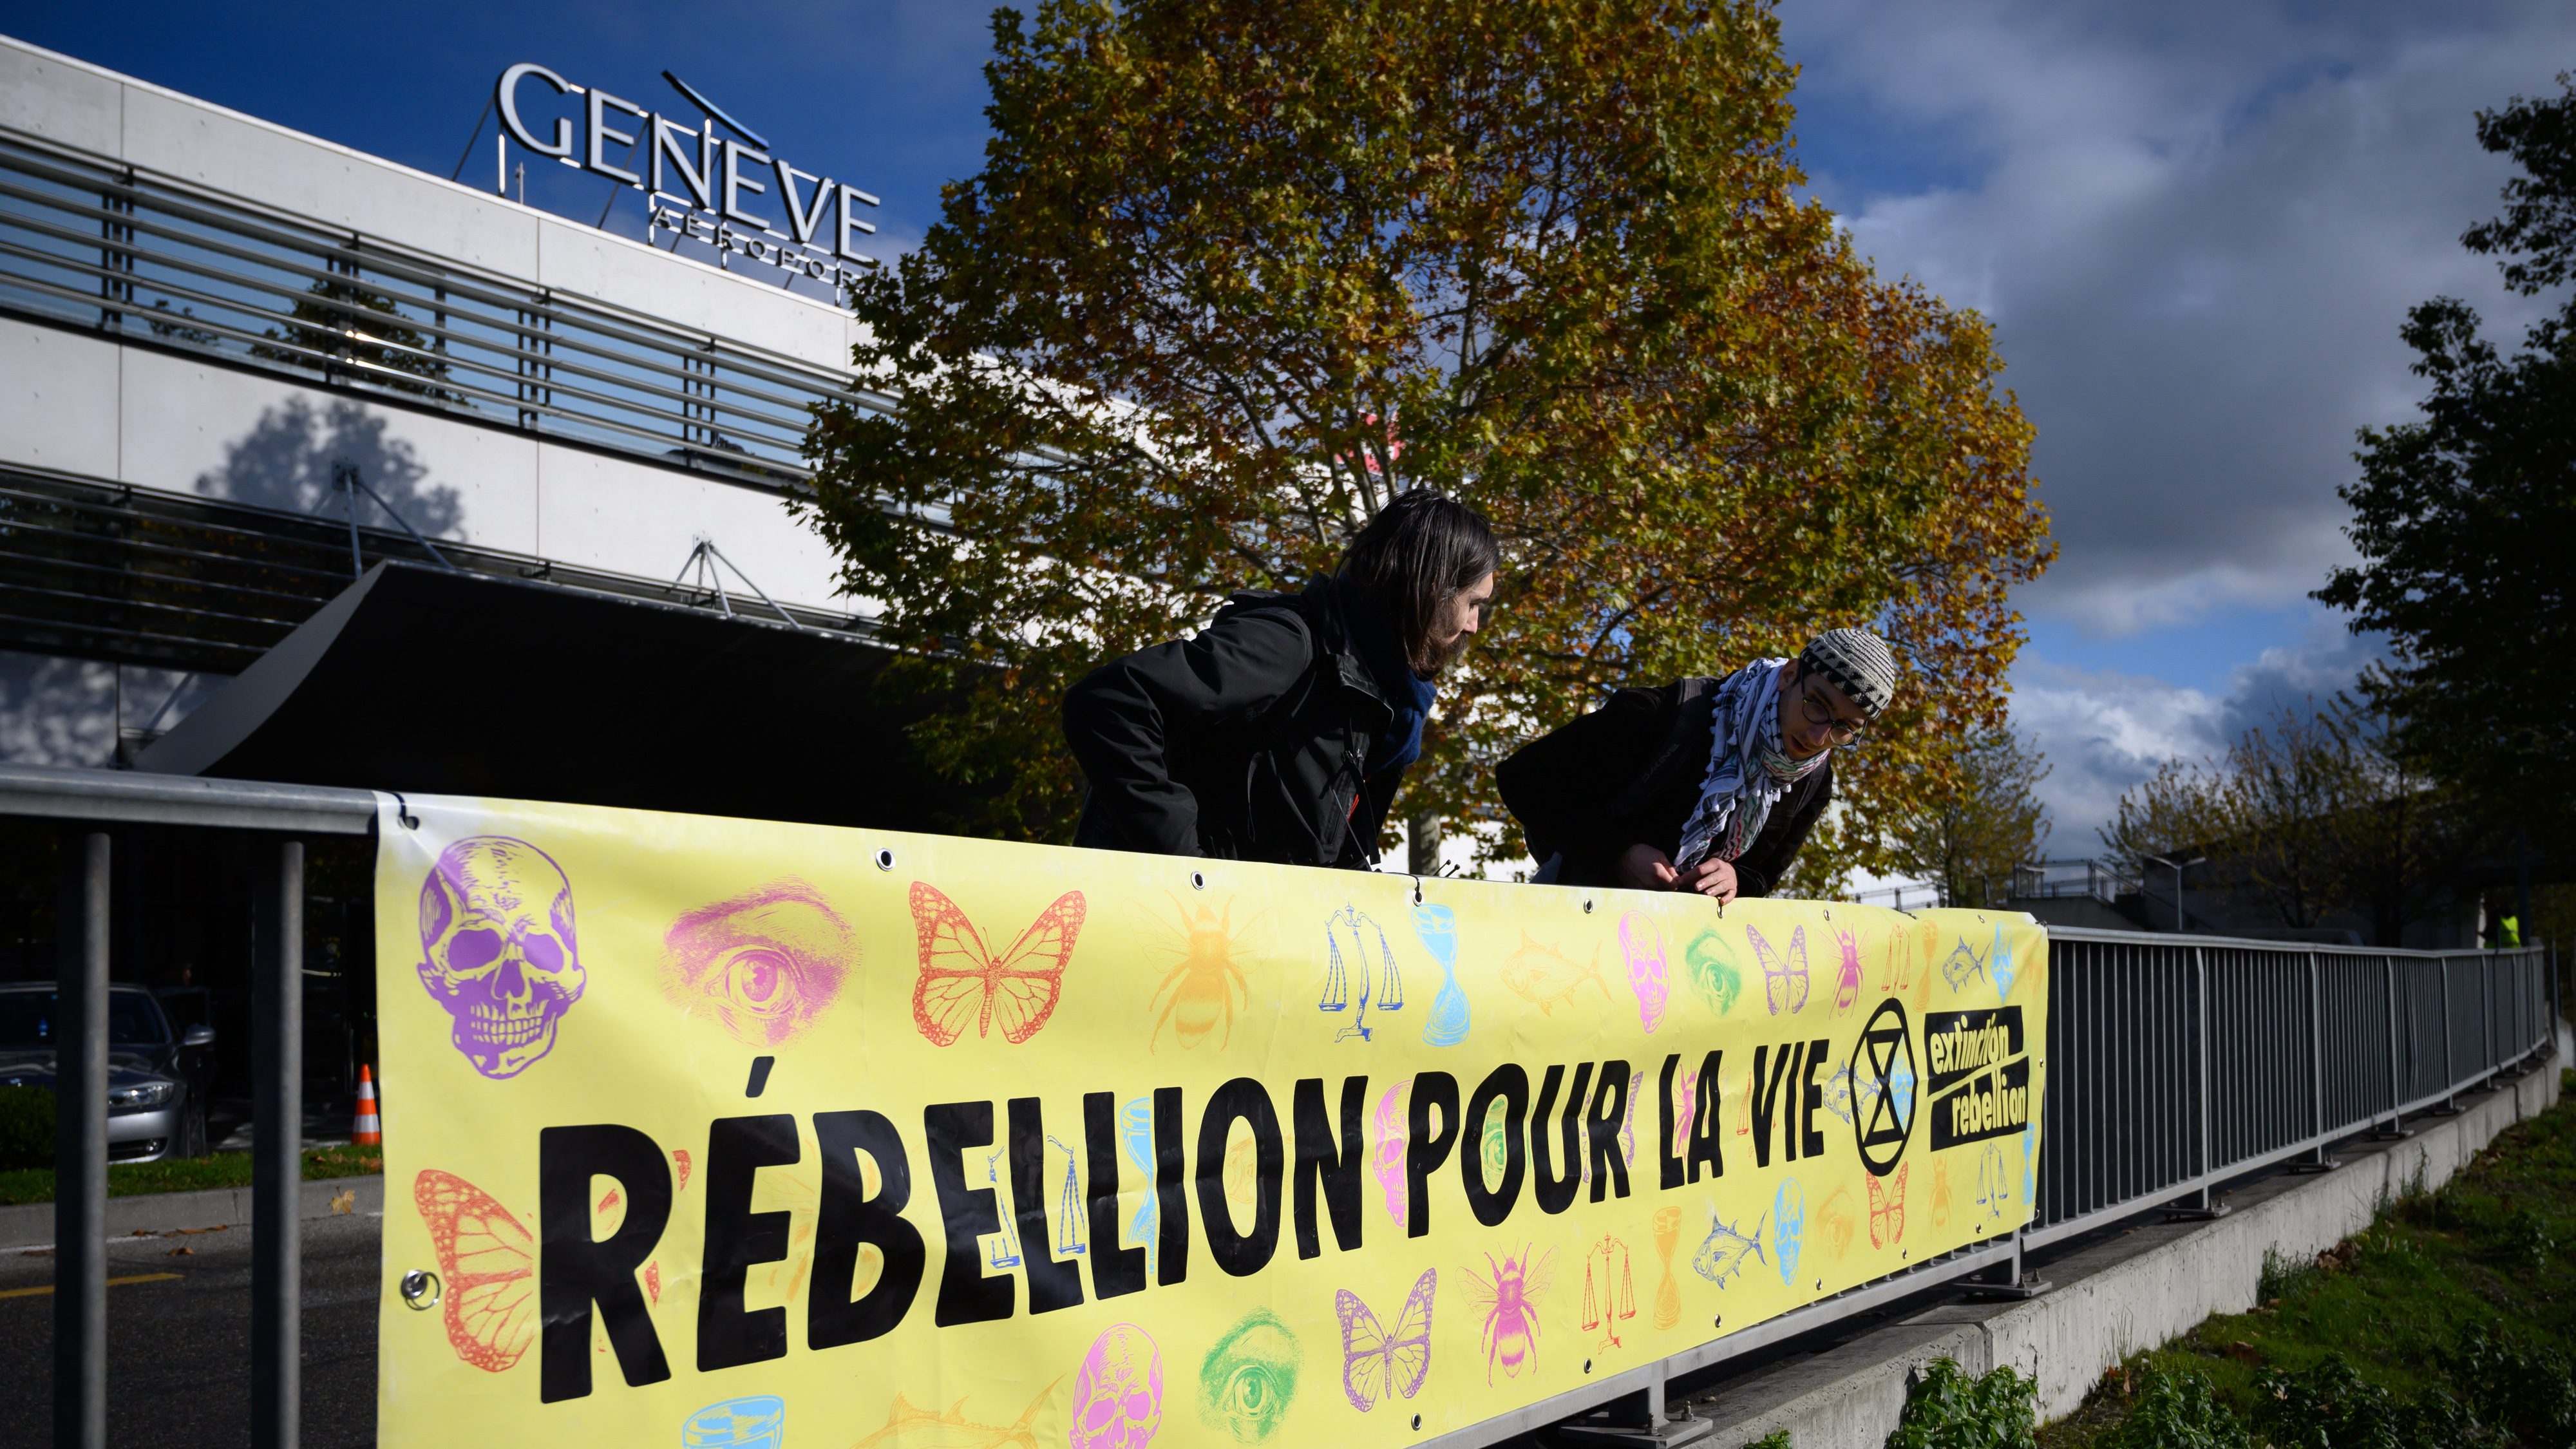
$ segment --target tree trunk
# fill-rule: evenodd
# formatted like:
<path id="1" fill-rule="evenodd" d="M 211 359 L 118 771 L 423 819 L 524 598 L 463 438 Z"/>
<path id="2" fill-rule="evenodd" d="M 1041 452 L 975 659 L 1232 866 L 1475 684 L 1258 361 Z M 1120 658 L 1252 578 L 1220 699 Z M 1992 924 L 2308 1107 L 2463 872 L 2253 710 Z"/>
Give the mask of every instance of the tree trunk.
<path id="1" fill-rule="evenodd" d="M 1439 874 L 1440 818 L 1435 814 L 1426 812 L 1414 815 L 1408 821 L 1408 835 L 1407 870 L 1414 875 L 1435 875 Z"/>

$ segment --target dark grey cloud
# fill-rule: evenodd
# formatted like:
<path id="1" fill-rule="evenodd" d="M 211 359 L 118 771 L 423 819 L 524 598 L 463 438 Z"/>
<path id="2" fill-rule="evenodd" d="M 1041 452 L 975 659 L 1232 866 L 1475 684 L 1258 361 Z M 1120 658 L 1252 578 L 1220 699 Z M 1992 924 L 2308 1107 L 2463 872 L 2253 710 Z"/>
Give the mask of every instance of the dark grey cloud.
<path id="1" fill-rule="evenodd" d="M 2169 760 L 2214 761 L 2251 726 L 2268 723 L 2283 709 L 2306 713 L 2352 687 L 2361 670 L 2380 655 L 2380 641 L 2351 633 L 2340 616 L 2317 609 L 2292 642 L 2266 649 L 2230 670 L 2222 688 L 2207 690 L 2182 686 L 2147 675 L 2072 667 L 2027 653 L 2013 671 L 2011 682 L 2014 725 L 2048 758 L 2052 771 L 2038 790 L 2054 821 L 2052 853 L 2071 858 L 2099 850 L 2098 829 L 2112 818 L 2120 795 Z"/>
<path id="2" fill-rule="evenodd" d="M 2503 296 L 2491 263 L 2459 248 L 2459 231 L 2492 211 L 2508 168 L 2476 147 L 2472 114 L 2513 94 L 2553 91 L 2552 72 L 2576 61 L 2576 5 L 2517 0 L 2437 6 L 1906 4 L 1885 0 L 1822 0 L 1783 7 L 1788 52 L 1805 65 L 1801 125 L 1816 186 L 1884 271 L 1902 271 L 1994 319 L 2010 385 L 2039 432 L 2033 460 L 2063 553 L 2049 576 L 2024 594 L 2023 607 L 2113 635 L 2240 604 L 2277 605 L 2311 590 L 2349 552 L 2339 533 L 2356 427 L 2405 419 L 2420 389 L 2397 331 L 2407 306 L 2440 292 L 2472 298 L 2506 331 L 2530 313 Z"/>

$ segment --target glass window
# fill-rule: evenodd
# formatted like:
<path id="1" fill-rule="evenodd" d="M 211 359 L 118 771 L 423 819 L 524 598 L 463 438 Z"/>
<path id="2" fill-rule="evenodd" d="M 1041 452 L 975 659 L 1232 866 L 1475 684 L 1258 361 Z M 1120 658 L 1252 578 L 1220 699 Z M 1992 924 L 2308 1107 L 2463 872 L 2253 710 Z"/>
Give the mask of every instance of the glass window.
<path id="1" fill-rule="evenodd" d="M 53 1043 L 54 993 L 49 991 L 0 991 L 0 1047 L 11 1048 L 46 1047 Z"/>
<path id="2" fill-rule="evenodd" d="M 55 1044 L 56 993 L 52 991 L 0 992 L 0 1047 L 49 1047 Z M 109 1036 L 111 1046 L 158 1046 L 171 1040 L 166 1018 L 148 994 L 138 990 L 113 990 L 108 994 Z"/>
<path id="3" fill-rule="evenodd" d="M 170 1038 L 167 1022 L 158 1005 L 147 992 L 136 990 L 113 990 L 109 993 L 108 1014 L 110 1043 L 116 1046 L 154 1046 L 166 1043 Z"/>

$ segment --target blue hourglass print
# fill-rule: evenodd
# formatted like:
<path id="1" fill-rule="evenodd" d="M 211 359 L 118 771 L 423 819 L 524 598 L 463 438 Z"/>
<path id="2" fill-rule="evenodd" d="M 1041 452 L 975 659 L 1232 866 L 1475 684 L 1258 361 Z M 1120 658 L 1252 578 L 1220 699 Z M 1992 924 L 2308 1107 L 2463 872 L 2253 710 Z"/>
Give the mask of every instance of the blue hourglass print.
<path id="1" fill-rule="evenodd" d="M 1469 1002 L 1455 975 L 1456 949 L 1456 930 L 1453 910 L 1445 905 L 1417 905 L 1412 912 L 1418 939 L 1443 971 L 1443 980 L 1436 993 L 1423 1032 L 1424 1043 L 1437 1047 L 1456 1046 L 1467 1038 L 1470 1025 Z"/>

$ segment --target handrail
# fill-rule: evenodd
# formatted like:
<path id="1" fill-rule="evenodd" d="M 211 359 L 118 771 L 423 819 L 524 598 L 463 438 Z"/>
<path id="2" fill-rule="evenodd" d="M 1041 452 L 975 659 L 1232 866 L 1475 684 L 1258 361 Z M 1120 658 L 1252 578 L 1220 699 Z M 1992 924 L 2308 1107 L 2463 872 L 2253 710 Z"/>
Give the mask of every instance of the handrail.
<path id="1" fill-rule="evenodd" d="M 542 433 L 767 489 L 795 489 L 811 476 L 802 445 L 815 408 L 848 405 L 880 411 L 891 406 L 839 366 L 825 366 L 451 261 L 0 128 L 0 308 L 56 325 L 93 327 L 137 344 L 219 355 L 232 365 L 389 394 L 407 404 L 514 431 Z M 367 336 L 393 328 L 410 337 Z"/>
<path id="2" fill-rule="evenodd" d="M 2143 940 L 2176 947 L 2211 946 L 2303 956 L 2312 953 L 2376 957 L 2389 956 L 2422 959 L 2446 959 L 2468 954 L 2492 954 L 2480 948 L 2444 949 L 2360 946 L 2337 943 L 2275 940 L 2197 932 L 2122 932 L 2097 928 L 2045 926 L 2051 941 L 2131 943 Z"/>
<path id="3" fill-rule="evenodd" d="M 1665 1385 L 1674 1377 L 1974 1274 L 2005 1291 L 2043 1291 L 2023 1277 L 2023 1253 L 2154 1210 L 2221 1215 L 2220 1185 L 2287 1162 L 2326 1168 L 2329 1146 L 2375 1128 L 2399 1133 L 2407 1116 L 2442 1106 L 2555 1047 L 2556 987 L 2540 949 L 2423 951 L 2069 928 L 2051 930 L 2042 1150 L 2026 1162 L 2034 1209 L 2030 1227 L 1973 1244 L 1698 1346 L 1428 1441 L 1444 1449 L 1475 1449 L 1620 1400 L 1642 1400 L 1650 1422 L 1662 1422 Z M 255 832 L 267 840 L 254 915 L 257 1031 L 253 1290 L 253 1441 L 264 1448 L 296 1444 L 300 1313 L 295 1201 L 299 1132 L 267 1129 L 303 1120 L 299 1052 L 303 835 L 367 835 L 387 797 L 375 791 L 0 764 L 0 814 L 78 822 L 83 837 L 65 861 L 84 908 L 65 915 L 62 1100 L 91 1104 L 65 1131 L 76 1164 L 95 1142 L 100 1169 L 64 1172 L 57 1190 L 56 1397 L 66 1442 L 101 1443 L 105 1417 L 104 1254 L 105 992 L 110 826 L 173 825 Z M 2417 1049 L 2428 1028 L 2439 1031 L 2439 1052 Z"/>
<path id="4" fill-rule="evenodd" d="M 133 772 L 0 763 L 0 814 L 101 823 L 201 826 L 299 834 L 365 835 L 373 828 L 379 798 L 369 790 L 146 774 Z"/>

